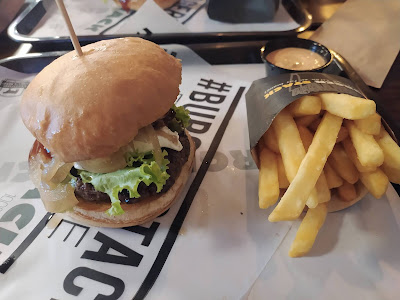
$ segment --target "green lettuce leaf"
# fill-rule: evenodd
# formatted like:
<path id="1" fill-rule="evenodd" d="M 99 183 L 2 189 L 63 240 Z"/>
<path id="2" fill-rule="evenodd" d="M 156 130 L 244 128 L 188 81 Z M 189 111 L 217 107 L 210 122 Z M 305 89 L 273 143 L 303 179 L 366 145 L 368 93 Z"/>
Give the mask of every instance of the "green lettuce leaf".
<path id="1" fill-rule="evenodd" d="M 189 110 L 185 109 L 182 105 L 178 107 L 174 104 L 172 108 L 175 112 L 175 117 L 181 124 L 184 128 L 188 127 L 189 125 L 190 118 L 189 114 Z"/>
<path id="2" fill-rule="evenodd" d="M 125 189 L 129 191 L 130 198 L 139 198 L 140 196 L 137 190 L 140 183 L 143 182 L 148 186 L 153 182 L 157 188 L 157 193 L 161 191 L 167 180 L 170 176 L 166 171 L 168 168 L 169 160 L 164 157 L 169 154 L 164 150 L 163 153 L 163 158 L 161 166 L 156 163 L 151 153 L 147 154 L 140 154 L 134 153 L 128 154 L 127 161 L 129 166 L 123 169 L 114 172 L 102 174 L 85 171 L 78 171 L 84 183 L 91 183 L 97 191 L 98 191 L 108 194 L 111 200 L 111 206 L 106 213 L 110 215 L 120 215 L 124 213 L 118 198 L 118 193 Z M 143 163 L 138 167 L 134 167 L 132 166 L 134 162 L 138 162 Z"/>

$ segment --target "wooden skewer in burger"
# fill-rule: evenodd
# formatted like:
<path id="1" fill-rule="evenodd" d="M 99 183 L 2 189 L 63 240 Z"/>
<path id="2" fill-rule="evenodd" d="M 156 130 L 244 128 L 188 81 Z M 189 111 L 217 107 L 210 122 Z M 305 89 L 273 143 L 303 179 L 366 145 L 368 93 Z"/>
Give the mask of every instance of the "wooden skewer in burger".
<path id="1" fill-rule="evenodd" d="M 33 80 L 24 93 L 20 106 L 22 121 L 36 138 L 29 155 L 30 175 L 47 210 L 51 212 L 66 212 L 74 218 L 89 225 L 109 227 L 133 226 L 151 220 L 167 210 L 178 196 L 190 173 L 193 163 L 195 147 L 191 137 L 185 129 L 189 121 L 188 112 L 181 107 L 175 107 L 174 102 L 179 93 L 179 85 L 181 81 L 181 63 L 154 43 L 137 38 L 124 38 L 101 41 L 82 47 L 82 57 L 72 51 L 60 57 L 43 69 Z"/>

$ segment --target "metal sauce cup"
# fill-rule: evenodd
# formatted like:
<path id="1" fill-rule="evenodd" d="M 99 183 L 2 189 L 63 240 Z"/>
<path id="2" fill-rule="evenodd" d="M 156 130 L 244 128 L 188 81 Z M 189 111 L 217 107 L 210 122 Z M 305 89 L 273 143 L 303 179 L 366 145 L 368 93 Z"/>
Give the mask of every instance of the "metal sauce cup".
<path id="1" fill-rule="evenodd" d="M 331 53 L 328 48 L 316 42 L 309 40 L 297 38 L 287 38 L 283 39 L 269 40 L 261 49 L 261 58 L 265 65 L 266 69 L 266 75 L 271 76 L 288 73 L 297 72 L 295 73 L 304 72 L 323 72 L 331 63 L 333 59 L 333 55 Z M 325 64 L 319 67 L 307 70 L 292 70 L 277 66 L 271 62 L 267 60 L 267 55 L 276 50 L 283 49 L 286 48 L 295 48 L 306 49 L 318 54 L 325 60 Z"/>

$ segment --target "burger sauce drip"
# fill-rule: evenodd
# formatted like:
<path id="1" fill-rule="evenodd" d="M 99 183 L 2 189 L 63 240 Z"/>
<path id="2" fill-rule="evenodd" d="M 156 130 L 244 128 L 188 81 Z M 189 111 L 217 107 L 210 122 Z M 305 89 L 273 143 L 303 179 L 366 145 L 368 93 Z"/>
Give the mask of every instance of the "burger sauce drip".
<path id="1" fill-rule="evenodd" d="M 156 162 L 159 166 L 161 166 L 162 160 L 162 153 L 159 141 L 156 133 L 152 125 L 149 125 L 145 127 L 144 126 L 145 134 L 149 139 L 149 142 L 152 144 L 153 148 L 153 152 L 154 158 Z"/>
<path id="2" fill-rule="evenodd" d="M 119 2 L 121 5 L 122 9 L 126 11 L 127 12 L 131 11 L 130 10 L 129 5 L 128 5 L 130 1 L 131 0 L 119 0 Z"/>

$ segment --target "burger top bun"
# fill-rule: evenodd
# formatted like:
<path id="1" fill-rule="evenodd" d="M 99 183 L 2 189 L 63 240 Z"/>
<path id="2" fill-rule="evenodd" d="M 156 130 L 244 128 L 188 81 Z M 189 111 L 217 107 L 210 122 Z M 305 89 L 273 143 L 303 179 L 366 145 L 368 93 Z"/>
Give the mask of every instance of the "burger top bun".
<path id="1" fill-rule="evenodd" d="M 127 144 L 136 136 L 139 129 L 150 124 L 161 117 L 171 108 L 179 93 L 179 85 L 181 81 L 181 63 L 156 44 L 139 38 L 123 38 L 101 41 L 82 47 L 83 56 L 78 56 L 74 50 L 57 59 L 46 67 L 35 77 L 26 90 L 22 98 L 20 108 L 22 120 L 31 133 L 54 155 L 58 156 L 63 162 L 72 162 L 105 157 L 115 152 L 122 146 Z"/>

